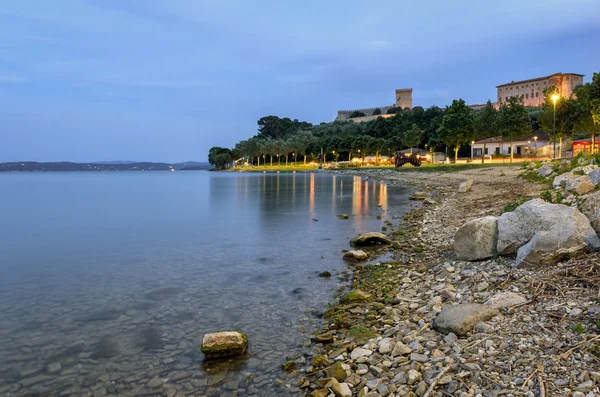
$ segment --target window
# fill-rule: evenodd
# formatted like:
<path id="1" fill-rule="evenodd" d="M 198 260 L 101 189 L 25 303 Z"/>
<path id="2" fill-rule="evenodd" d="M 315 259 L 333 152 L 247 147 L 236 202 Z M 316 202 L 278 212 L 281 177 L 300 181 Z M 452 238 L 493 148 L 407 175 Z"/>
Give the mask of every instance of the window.
<path id="1" fill-rule="evenodd" d="M 525 98 L 528 99 L 529 98 L 529 94 L 525 94 Z"/>
<path id="2" fill-rule="evenodd" d="M 490 149 L 486 147 L 485 150 L 485 155 L 488 155 L 488 149 Z"/>
<path id="3" fill-rule="evenodd" d="M 539 97 L 539 92 L 536 92 L 536 98 Z"/>

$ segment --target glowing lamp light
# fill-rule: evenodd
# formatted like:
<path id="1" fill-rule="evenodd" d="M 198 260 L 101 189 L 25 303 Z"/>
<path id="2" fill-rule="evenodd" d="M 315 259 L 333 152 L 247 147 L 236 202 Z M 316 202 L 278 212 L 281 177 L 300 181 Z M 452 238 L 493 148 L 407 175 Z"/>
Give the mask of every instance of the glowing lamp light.
<path id="1" fill-rule="evenodd" d="M 551 96 L 552 101 L 555 103 L 556 103 L 556 101 L 561 97 L 557 94 L 555 94 Z"/>

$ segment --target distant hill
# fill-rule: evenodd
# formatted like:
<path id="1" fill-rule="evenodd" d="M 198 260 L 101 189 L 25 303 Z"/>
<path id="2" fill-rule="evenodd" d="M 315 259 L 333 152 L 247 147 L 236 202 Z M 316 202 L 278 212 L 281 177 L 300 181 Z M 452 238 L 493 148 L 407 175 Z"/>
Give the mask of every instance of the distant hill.
<path id="1" fill-rule="evenodd" d="M 116 164 L 129 164 L 136 163 L 136 161 L 121 160 L 117 160 L 115 161 L 95 161 L 90 163 L 93 164 L 107 164 L 111 165 Z"/>
<path id="2" fill-rule="evenodd" d="M 170 164 L 166 163 L 142 162 L 111 162 L 89 163 L 59 162 L 39 162 L 25 161 L 23 162 L 14 162 L 0 163 L 0 172 L 38 172 L 59 171 L 63 172 L 68 171 L 169 171 L 173 169 L 178 170 L 206 170 L 212 168 L 208 163 L 196 162 L 187 162 Z"/>

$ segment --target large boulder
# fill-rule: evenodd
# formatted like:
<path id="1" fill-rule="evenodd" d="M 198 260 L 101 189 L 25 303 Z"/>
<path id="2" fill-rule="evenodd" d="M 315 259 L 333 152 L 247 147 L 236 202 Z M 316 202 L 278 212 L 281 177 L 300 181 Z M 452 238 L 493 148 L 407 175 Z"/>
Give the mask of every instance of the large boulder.
<path id="1" fill-rule="evenodd" d="M 537 175 L 541 177 L 545 177 L 550 176 L 553 172 L 553 165 L 552 163 L 548 163 L 543 165 L 536 171 Z"/>
<path id="2" fill-rule="evenodd" d="M 204 335 L 200 349 L 207 358 L 213 358 L 235 356 L 243 354 L 247 348 L 248 342 L 247 336 L 243 333 L 235 331 L 226 331 L 222 332 L 218 332 Z"/>
<path id="3" fill-rule="evenodd" d="M 600 168 L 595 168 L 597 169 L 592 170 L 588 175 L 592 184 L 595 186 L 599 184 L 600 182 Z"/>
<path id="4" fill-rule="evenodd" d="M 350 240 L 350 244 L 353 246 L 370 246 L 385 245 L 389 245 L 393 242 L 384 234 L 377 232 L 369 232 L 356 237 Z"/>
<path id="5" fill-rule="evenodd" d="M 593 171 L 599 168 L 598 167 L 597 165 L 590 164 L 592 165 L 579 166 L 570 171 L 575 174 L 579 174 L 588 175 Z"/>
<path id="6" fill-rule="evenodd" d="M 568 179 L 566 183 L 565 190 L 582 195 L 586 194 L 594 190 L 595 188 L 590 179 L 587 175 L 583 175 L 573 179 Z"/>
<path id="7" fill-rule="evenodd" d="M 459 193 L 463 193 L 467 192 L 471 189 L 473 182 L 473 180 L 472 179 L 468 179 L 466 180 L 462 180 L 459 184 L 458 191 Z"/>
<path id="8" fill-rule="evenodd" d="M 570 180 L 574 180 L 578 178 L 580 176 L 570 173 L 565 173 L 555 177 L 552 183 L 553 187 L 556 188 L 565 188 L 567 184 Z"/>
<path id="9" fill-rule="evenodd" d="M 485 217 L 476 219 L 463 224 L 458 230 L 455 235 L 454 244 L 454 248 L 458 259 L 470 261 L 487 259 L 496 255 L 497 233 L 497 218 L 492 216 Z"/>
<path id="10" fill-rule="evenodd" d="M 441 311 L 434 319 L 432 323 L 432 327 L 442 333 L 453 333 L 459 336 L 465 335 L 479 322 L 488 320 L 499 314 L 498 310 L 490 305 L 478 304 L 459 304 L 461 305 L 452 306 Z"/>
<path id="11" fill-rule="evenodd" d="M 600 241 L 589 221 L 584 215 L 575 208 L 557 204 L 551 204 L 541 199 L 531 200 L 516 208 L 515 211 L 502 214 L 498 219 L 498 231 L 497 250 L 500 255 L 507 255 L 517 253 L 516 266 L 548 264 L 565 255 L 571 255 L 583 250 L 600 248 Z"/>
<path id="12" fill-rule="evenodd" d="M 582 203 L 581 206 L 581 211 L 588 219 L 592 227 L 600 235 L 600 191 L 593 194 L 588 195 Z"/>

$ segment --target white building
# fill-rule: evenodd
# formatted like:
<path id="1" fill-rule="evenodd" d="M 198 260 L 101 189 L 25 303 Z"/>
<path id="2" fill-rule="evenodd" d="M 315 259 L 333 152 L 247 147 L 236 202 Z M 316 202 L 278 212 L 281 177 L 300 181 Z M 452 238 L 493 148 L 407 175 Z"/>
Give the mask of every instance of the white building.
<path id="1" fill-rule="evenodd" d="M 510 155 L 512 150 L 514 157 L 552 157 L 552 147 L 550 144 L 550 140 L 548 135 L 541 133 L 540 134 L 522 139 L 514 140 L 511 147 L 511 142 L 499 136 L 477 141 L 476 140 L 472 146 L 473 157 L 489 157 L 493 155 Z"/>

